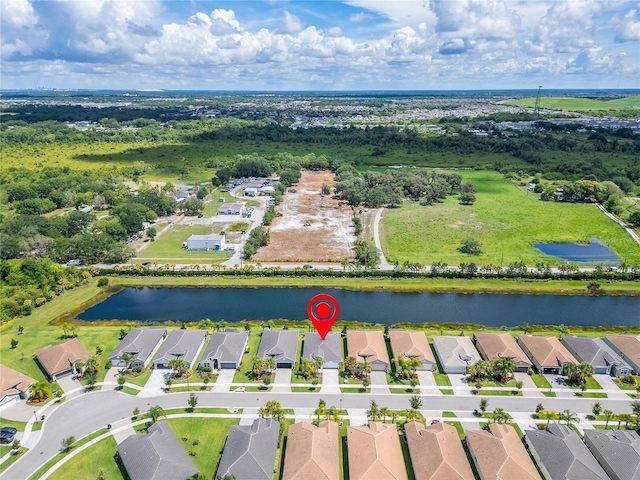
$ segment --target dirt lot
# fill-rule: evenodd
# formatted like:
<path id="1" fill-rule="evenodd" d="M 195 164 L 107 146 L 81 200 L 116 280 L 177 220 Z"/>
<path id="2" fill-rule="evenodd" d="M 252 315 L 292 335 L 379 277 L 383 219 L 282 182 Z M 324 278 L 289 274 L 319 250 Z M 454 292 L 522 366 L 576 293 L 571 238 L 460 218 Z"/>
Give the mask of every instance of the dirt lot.
<path id="1" fill-rule="evenodd" d="M 300 182 L 289 189 L 276 209 L 282 216 L 275 219 L 270 228 L 270 244 L 260 249 L 253 257 L 254 261 L 266 262 L 285 261 L 316 262 L 339 261 L 353 256 L 351 246 L 355 239 L 354 230 L 352 226 L 352 210 L 347 206 L 339 206 L 339 202 L 327 196 L 321 197 L 321 185 L 326 184 L 333 187 L 335 181 L 332 172 L 315 172 L 303 171 Z"/>

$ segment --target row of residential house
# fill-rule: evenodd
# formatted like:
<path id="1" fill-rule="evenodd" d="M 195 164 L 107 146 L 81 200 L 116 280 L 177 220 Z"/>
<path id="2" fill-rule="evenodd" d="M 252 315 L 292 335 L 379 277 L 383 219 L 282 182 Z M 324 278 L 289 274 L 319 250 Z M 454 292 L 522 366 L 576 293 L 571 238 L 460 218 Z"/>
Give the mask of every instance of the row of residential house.
<path id="1" fill-rule="evenodd" d="M 347 449 L 343 452 L 349 480 L 407 480 L 412 472 L 416 480 L 474 480 L 473 466 L 481 479 L 514 480 L 543 480 L 540 472 L 549 480 L 571 479 L 588 480 L 636 480 L 640 474 L 640 437 L 633 431 L 611 430 L 586 430 L 583 441 L 575 431 L 565 425 L 551 424 L 547 430 L 526 430 L 524 442 L 512 426 L 504 424 L 490 424 L 488 430 L 466 430 L 468 457 L 455 427 L 441 422 L 435 422 L 428 426 L 415 422 L 404 424 L 404 438 L 410 455 L 404 458 L 396 423 L 371 422 L 367 425 L 347 427 Z M 305 421 L 289 426 L 281 476 L 283 480 L 340 480 L 340 439 L 338 423 L 323 420 L 316 426 Z M 234 478 L 238 480 L 271 480 L 275 471 L 281 424 L 275 420 L 258 418 L 251 425 L 231 426 L 217 470 L 216 478 Z M 166 423 L 154 424 L 146 435 L 132 435 L 118 446 L 120 457 L 131 479 L 167 478 L 178 479 L 197 478 L 199 472 Z M 151 476 L 151 472 L 163 472 L 163 476 Z"/>
<path id="2" fill-rule="evenodd" d="M 590 363 L 594 368 L 595 373 L 616 376 L 632 373 L 640 375 L 640 335 L 610 335 L 603 338 L 564 336 L 562 340 L 549 336 L 519 335 L 517 339 L 508 333 L 475 332 L 472 339 L 465 336 L 434 336 L 432 350 L 423 331 L 390 330 L 389 341 L 393 357 L 418 358 L 421 362 L 420 370 L 433 370 L 436 364 L 435 352 L 445 373 L 464 373 L 469 365 L 482 358 L 489 360 L 501 357 L 514 358 L 518 372 L 525 372 L 534 366 L 540 373 L 561 374 L 566 363 Z M 133 328 L 108 357 L 114 366 L 124 366 L 123 355 L 127 352 L 132 358 L 132 364 L 137 367 L 147 367 L 153 362 L 155 368 L 167 368 L 171 359 L 182 358 L 189 368 L 195 368 L 198 360 L 201 366 L 216 369 L 234 369 L 239 367 L 248 342 L 249 332 L 231 330 L 208 335 L 206 330 L 174 330 L 168 336 L 165 328 Z M 51 379 L 76 373 L 76 364 L 87 361 L 91 354 L 78 339 L 74 338 L 62 343 L 36 350 L 36 358 Z M 346 335 L 347 355 L 355 358 L 361 364 L 368 361 L 376 372 L 391 369 L 386 342 L 381 331 L 349 330 Z M 294 368 L 298 354 L 299 330 L 264 330 L 257 354 L 264 359 L 275 358 L 277 368 Z M 344 357 L 342 339 L 340 332 L 330 332 L 323 341 L 316 332 L 309 332 L 305 334 L 302 356 L 309 360 L 323 358 L 323 368 L 338 369 Z M 3 365 L 1 373 L 0 406 L 27 396 L 29 386 L 36 381 Z"/>

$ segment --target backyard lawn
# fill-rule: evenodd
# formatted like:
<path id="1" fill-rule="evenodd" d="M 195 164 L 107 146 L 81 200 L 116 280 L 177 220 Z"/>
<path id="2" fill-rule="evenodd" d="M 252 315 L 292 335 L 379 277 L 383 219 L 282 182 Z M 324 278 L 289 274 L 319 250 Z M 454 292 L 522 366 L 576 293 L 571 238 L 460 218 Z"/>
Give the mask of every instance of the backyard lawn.
<path id="1" fill-rule="evenodd" d="M 461 206 L 457 196 L 450 196 L 442 203 L 431 206 L 421 206 L 415 202 L 404 202 L 400 208 L 386 209 L 383 215 L 384 229 L 383 250 L 390 260 L 402 263 L 407 260 L 428 265 L 441 260 L 449 265 L 457 265 L 463 262 L 474 262 L 480 265 L 491 264 L 505 266 L 512 262 L 522 260 L 530 266 L 541 260 L 556 265 L 558 261 L 535 250 L 532 245 L 541 242 L 572 242 L 587 243 L 593 238 L 597 238 L 611 248 L 621 259 L 626 257 L 630 263 L 640 263 L 640 248 L 623 229 L 607 217 L 594 204 L 575 204 L 538 201 L 539 195 L 521 190 L 497 172 L 487 171 L 462 171 L 463 181 L 472 181 L 477 191 L 475 205 Z M 482 245 L 482 253 L 478 255 L 463 254 L 458 250 L 463 240 L 468 237 L 476 238 Z"/>
<path id="2" fill-rule="evenodd" d="M 109 480 L 124 480 L 129 479 L 124 469 L 121 471 L 114 457 L 117 452 L 117 446 L 116 442 L 112 436 L 108 436 L 80 453 L 66 463 L 53 474 L 49 477 L 53 480 L 81 480 L 97 478 L 101 468 L 103 469 L 105 478 Z"/>

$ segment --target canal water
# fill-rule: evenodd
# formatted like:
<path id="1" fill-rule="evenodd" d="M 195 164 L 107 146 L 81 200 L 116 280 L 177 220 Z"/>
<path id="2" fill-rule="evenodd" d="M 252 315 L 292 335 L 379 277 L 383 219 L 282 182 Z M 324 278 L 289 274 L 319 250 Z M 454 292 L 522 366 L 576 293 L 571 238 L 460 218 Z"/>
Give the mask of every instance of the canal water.
<path id="1" fill-rule="evenodd" d="M 79 314 L 76 318 L 86 321 L 107 320 L 121 320 L 145 322 L 179 321 L 188 322 L 209 318 L 215 321 L 222 319 L 228 321 L 282 319 L 305 320 L 307 304 L 315 294 L 326 293 L 332 295 L 340 305 L 339 320 L 357 321 L 389 325 L 401 322 L 422 323 L 428 322 L 473 323 L 494 327 L 519 325 L 525 322 L 532 324 L 557 324 L 594 326 L 607 325 L 640 325 L 640 296 L 624 296 L 549 295 L 507 294 L 418 293 L 383 291 L 357 291 L 338 289 L 306 288 L 191 288 L 187 287 L 165 288 L 126 288 Z"/>

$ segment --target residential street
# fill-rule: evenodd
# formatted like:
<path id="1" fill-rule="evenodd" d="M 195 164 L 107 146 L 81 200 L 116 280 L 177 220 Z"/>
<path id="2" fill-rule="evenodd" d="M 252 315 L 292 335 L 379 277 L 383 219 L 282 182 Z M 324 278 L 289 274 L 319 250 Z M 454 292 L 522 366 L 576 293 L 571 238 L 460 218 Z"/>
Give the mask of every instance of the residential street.
<path id="1" fill-rule="evenodd" d="M 144 414 L 151 406 L 158 405 L 165 409 L 186 407 L 189 393 L 173 393 L 150 397 L 131 396 L 113 390 L 113 381 L 103 390 L 84 394 L 68 400 L 53 410 L 46 411 L 46 418 L 39 442 L 3 473 L 3 479 L 20 480 L 26 479 L 59 452 L 62 439 L 71 435 L 78 439 L 110 424 L 115 428 L 128 424 L 136 406 Z M 269 400 L 278 400 L 284 408 L 291 408 L 295 411 L 315 408 L 320 397 L 326 401 L 327 405 L 336 405 L 355 413 L 351 421 L 362 423 L 364 411 L 369 408 L 371 400 L 375 399 L 379 405 L 396 410 L 403 410 L 409 408 L 408 395 L 377 393 L 374 388 L 372 395 L 323 393 L 322 395 L 306 393 L 265 393 L 209 392 L 197 393 L 199 407 L 245 408 L 244 413 L 255 412 Z M 574 397 L 562 398 L 516 397 L 495 396 L 489 398 L 489 409 L 503 408 L 515 417 L 523 417 L 517 412 L 527 412 L 523 420 L 525 424 L 534 422 L 528 419 L 528 413 L 533 412 L 538 403 L 543 403 L 545 408 L 560 411 L 567 409 L 583 415 L 590 412 L 595 399 Z M 473 395 L 443 395 L 435 393 L 421 395 L 423 403 L 421 410 L 427 418 L 432 418 L 442 411 L 454 411 L 460 418 L 473 423 L 472 411 L 478 407 L 480 397 Z M 615 412 L 629 412 L 631 399 L 600 399 L 604 409 L 610 409 Z"/>

